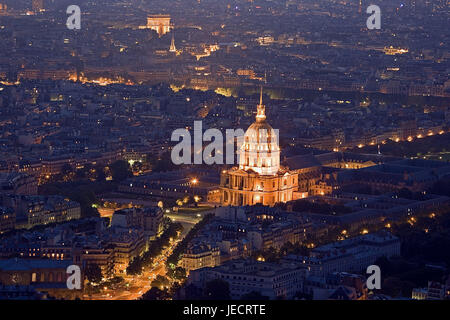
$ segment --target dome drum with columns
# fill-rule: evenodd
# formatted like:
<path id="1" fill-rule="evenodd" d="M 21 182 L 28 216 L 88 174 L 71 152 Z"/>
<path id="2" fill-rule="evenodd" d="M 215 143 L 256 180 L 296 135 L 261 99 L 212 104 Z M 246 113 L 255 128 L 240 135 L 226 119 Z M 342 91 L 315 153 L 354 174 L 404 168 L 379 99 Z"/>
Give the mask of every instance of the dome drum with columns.
<path id="1" fill-rule="evenodd" d="M 257 109 L 256 121 L 249 127 L 244 136 L 244 140 L 240 149 L 239 166 L 223 172 L 221 176 L 221 203 L 224 205 L 236 205 L 234 206 L 261 204 L 271 206 L 278 202 L 285 202 L 293 200 L 293 194 L 298 188 L 298 175 L 286 168 L 280 166 L 280 150 L 278 142 L 278 135 L 266 120 L 265 107 L 262 102 L 262 90 L 261 88 L 260 102 Z"/>

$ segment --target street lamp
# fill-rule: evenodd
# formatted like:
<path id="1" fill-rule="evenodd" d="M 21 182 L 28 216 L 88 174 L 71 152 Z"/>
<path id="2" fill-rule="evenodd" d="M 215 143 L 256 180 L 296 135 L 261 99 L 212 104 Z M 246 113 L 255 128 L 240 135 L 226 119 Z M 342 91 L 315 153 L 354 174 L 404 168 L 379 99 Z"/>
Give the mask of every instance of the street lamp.
<path id="1" fill-rule="evenodd" d="M 195 197 L 195 187 L 198 183 L 199 182 L 197 178 L 193 178 L 191 181 L 192 189 L 192 195 L 194 199 Z"/>

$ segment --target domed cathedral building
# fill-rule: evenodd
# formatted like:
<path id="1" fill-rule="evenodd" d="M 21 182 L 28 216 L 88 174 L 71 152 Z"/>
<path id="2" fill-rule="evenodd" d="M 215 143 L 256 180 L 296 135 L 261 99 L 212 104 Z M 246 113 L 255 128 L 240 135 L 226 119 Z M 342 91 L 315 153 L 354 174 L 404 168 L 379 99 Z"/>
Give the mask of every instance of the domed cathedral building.
<path id="1" fill-rule="evenodd" d="M 280 166 L 280 151 L 278 137 L 271 125 L 266 121 L 265 107 L 262 100 L 262 87 L 261 89 L 260 102 L 257 108 L 256 120 L 247 130 L 244 136 L 243 143 L 240 148 L 239 166 L 222 172 L 220 186 L 222 205 L 242 206 L 260 204 L 271 206 L 279 202 L 284 202 L 295 200 L 296 196 L 294 194 L 298 188 L 298 174 L 286 167 Z"/>

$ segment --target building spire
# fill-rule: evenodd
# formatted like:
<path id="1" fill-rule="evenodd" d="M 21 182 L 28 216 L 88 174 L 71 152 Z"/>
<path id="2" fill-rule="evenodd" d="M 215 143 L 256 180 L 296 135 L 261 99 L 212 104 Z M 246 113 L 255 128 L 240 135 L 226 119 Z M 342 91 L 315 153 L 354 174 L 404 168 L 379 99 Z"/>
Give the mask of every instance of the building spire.
<path id="1" fill-rule="evenodd" d="M 260 101 L 258 107 L 257 105 L 257 110 L 256 121 L 259 122 L 264 121 L 266 118 L 265 111 L 265 107 L 263 104 L 263 89 L 261 85 L 260 90 Z"/>
<path id="2" fill-rule="evenodd" d="M 259 105 L 263 105 L 263 100 L 262 102 L 263 97 L 263 93 L 262 86 L 260 88 L 260 101 Z"/>
<path id="3" fill-rule="evenodd" d="M 174 29 L 172 32 L 172 38 L 170 47 L 169 51 L 172 52 L 176 52 L 176 49 L 174 35 Z"/>

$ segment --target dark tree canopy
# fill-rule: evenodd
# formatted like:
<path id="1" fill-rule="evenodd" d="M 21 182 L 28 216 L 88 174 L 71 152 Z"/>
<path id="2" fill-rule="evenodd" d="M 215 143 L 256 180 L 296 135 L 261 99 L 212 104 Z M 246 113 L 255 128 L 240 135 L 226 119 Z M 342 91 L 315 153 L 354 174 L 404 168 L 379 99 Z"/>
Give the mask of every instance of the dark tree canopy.
<path id="1" fill-rule="evenodd" d="M 145 293 L 144 294 L 141 299 L 142 300 L 165 300 L 169 298 L 170 297 L 169 293 L 165 290 L 162 290 L 156 287 L 152 287 L 150 290 Z"/>
<path id="2" fill-rule="evenodd" d="M 96 264 L 88 264 L 85 270 L 85 275 L 88 280 L 93 283 L 100 283 L 102 280 L 103 275 L 102 274 L 101 268 Z"/>
<path id="3" fill-rule="evenodd" d="M 169 287 L 170 283 L 170 282 L 166 277 L 159 275 L 157 275 L 155 279 L 151 282 L 151 285 L 152 287 L 161 288 Z"/>
<path id="4" fill-rule="evenodd" d="M 111 174 L 114 181 L 120 182 L 130 177 L 132 177 L 132 173 L 131 169 L 129 165 L 126 161 L 122 160 L 120 160 L 115 162 L 110 165 Z"/>
<path id="5" fill-rule="evenodd" d="M 229 300 L 231 299 L 230 295 L 230 291 L 228 282 L 225 281 L 220 279 L 216 279 L 206 283 L 205 288 L 205 298 L 209 300 Z"/>

